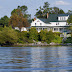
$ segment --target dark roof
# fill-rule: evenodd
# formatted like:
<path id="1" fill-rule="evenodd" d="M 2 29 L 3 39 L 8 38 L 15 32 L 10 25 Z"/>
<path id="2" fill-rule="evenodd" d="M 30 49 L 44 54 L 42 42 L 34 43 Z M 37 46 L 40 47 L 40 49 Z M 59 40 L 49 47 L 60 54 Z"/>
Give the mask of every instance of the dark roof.
<path id="1" fill-rule="evenodd" d="M 68 16 L 70 14 L 58 14 L 58 16 Z"/>
<path id="2" fill-rule="evenodd" d="M 58 21 L 58 16 L 68 16 L 70 14 L 49 14 L 49 15 L 48 19 L 44 18 L 39 18 L 40 20 L 46 23 L 55 22 L 67 22 L 65 21 Z"/>

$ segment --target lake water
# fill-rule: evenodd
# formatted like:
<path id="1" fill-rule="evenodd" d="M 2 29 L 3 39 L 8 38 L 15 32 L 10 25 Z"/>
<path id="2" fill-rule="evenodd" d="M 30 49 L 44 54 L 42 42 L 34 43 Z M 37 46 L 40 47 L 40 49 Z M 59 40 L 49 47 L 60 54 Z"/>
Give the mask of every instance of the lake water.
<path id="1" fill-rule="evenodd" d="M 54 45 L 54 47 L 50 46 L 51 47 L 0 47 L 0 72 L 72 72 L 72 46 L 59 46 L 55 47 Z"/>

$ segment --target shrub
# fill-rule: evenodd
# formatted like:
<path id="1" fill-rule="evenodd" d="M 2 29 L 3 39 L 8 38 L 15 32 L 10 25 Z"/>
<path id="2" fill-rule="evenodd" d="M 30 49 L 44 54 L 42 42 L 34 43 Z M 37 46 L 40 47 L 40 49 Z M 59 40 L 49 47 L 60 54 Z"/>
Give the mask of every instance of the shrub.
<path id="1" fill-rule="evenodd" d="M 2 31 L 0 31 L 0 44 L 12 44 L 17 43 L 18 38 L 17 33 L 15 30 L 10 27 L 5 27 L 5 29 L 4 27 Z"/>

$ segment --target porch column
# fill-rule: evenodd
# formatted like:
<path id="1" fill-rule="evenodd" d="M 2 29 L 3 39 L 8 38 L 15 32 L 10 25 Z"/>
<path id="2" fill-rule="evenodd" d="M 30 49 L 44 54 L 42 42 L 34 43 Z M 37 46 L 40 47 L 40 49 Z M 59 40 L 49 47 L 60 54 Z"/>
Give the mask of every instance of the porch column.
<path id="1" fill-rule="evenodd" d="M 58 32 L 60 32 L 59 28 L 58 27 Z"/>

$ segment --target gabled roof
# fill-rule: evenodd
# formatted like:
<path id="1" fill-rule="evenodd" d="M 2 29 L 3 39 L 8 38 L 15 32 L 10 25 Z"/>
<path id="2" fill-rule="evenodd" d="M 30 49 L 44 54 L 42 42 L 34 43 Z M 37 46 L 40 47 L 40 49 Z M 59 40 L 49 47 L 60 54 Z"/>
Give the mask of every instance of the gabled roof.
<path id="1" fill-rule="evenodd" d="M 48 19 L 44 18 L 39 18 L 40 20 L 46 23 L 55 22 L 67 22 L 65 21 L 58 21 L 58 16 L 68 16 L 70 14 L 49 14 L 49 15 Z"/>

